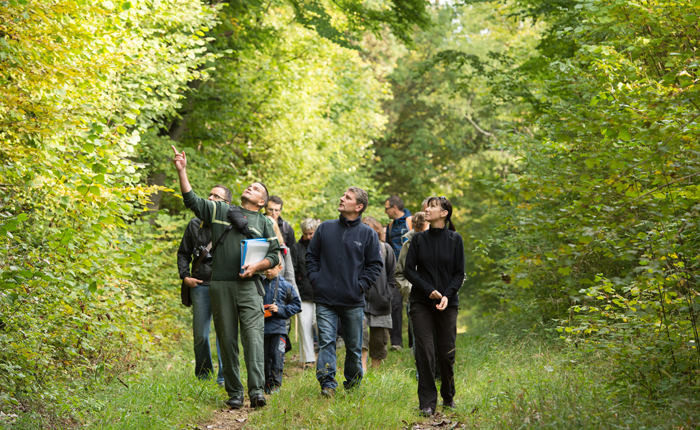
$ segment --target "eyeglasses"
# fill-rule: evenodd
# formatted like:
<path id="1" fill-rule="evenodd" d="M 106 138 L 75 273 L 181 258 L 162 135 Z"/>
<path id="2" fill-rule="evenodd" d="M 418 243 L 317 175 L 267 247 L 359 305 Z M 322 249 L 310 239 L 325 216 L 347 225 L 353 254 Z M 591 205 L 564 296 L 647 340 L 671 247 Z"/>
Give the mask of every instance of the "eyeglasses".
<path id="1" fill-rule="evenodd" d="M 222 201 L 224 201 L 226 200 L 222 197 L 216 194 L 212 193 L 210 193 L 209 196 L 211 199 L 212 197 L 218 199 Z"/>

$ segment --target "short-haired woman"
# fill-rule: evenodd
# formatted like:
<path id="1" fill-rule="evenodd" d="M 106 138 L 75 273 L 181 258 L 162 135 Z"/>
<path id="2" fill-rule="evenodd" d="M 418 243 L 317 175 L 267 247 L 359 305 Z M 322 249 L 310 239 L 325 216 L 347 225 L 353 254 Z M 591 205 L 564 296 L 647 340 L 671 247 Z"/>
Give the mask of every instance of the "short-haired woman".
<path id="1" fill-rule="evenodd" d="M 300 328 L 300 360 L 304 368 L 315 368 L 316 358 L 314 348 L 314 338 L 313 333 L 315 322 L 315 308 L 313 300 L 313 290 L 307 272 L 305 259 L 308 246 L 320 222 L 312 218 L 308 218 L 303 220 L 300 224 L 302 235 L 301 239 L 293 245 L 291 251 L 293 264 L 299 293 L 301 300 L 301 313 L 299 314 Z"/>
<path id="2" fill-rule="evenodd" d="M 421 415 L 430 416 L 434 414 L 437 406 L 437 389 L 435 383 L 434 363 L 436 349 L 442 382 L 440 391 L 445 409 L 454 407 L 455 386 L 454 381 L 455 344 L 456 340 L 456 324 L 458 312 L 458 292 L 464 280 L 464 250 L 462 237 L 456 232 L 451 221 L 452 206 L 448 199 L 444 197 L 430 197 L 425 212 L 430 228 L 426 231 L 415 234 L 408 252 L 404 274 L 406 278 L 412 285 L 410 296 L 410 315 L 414 329 L 416 363 L 419 375 L 418 388 L 419 406 Z"/>

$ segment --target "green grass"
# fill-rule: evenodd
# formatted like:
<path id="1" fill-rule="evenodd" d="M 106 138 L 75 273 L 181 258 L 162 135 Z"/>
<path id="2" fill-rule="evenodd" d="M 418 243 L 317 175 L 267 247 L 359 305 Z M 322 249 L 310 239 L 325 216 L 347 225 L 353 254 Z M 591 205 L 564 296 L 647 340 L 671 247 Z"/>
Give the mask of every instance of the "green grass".
<path id="1" fill-rule="evenodd" d="M 667 399 L 663 402 L 654 403 L 632 396 L 622 399 L 612 396 L 606 385 L 607 380 L 606 361 L 596 357 L 586 357 L 569 350 L 563 345 L 544 340 L 540 335 L 524 332 L 518 335 L 492 333 L 486 330 L 473 330 L 458 336 L 456 372 L 457 408 L 448 414 L 452 422 L 459 421 L 462 428 L 487 429 L 692 429 L 700 427 L 699 399 Z M 257 429 L 392 429 L 411 428 L 416 424 L 426 426 L 437 420 L 419 417 L 413 360 L 409 350 L 391 353 L 380 369 L 368 372 L 360 388 L 349 393 L 340 389 L 333 399 L 323 399 L 313 373 L 308 371 L 285 379 L 281 392 L 271 398 L 270 406 L 250 417 L 250 427 Z"/>
<path id="2" fill-rule="evenodd" d="M 482 325 L 458 335 L 456 370 L 457 407 L 447 418 L 460 422 L 459 428 L 480 429 L 700 429 L 700 400 L 679 397 L 655 402 L 630 394 L 623 397 L 613 395 L 607 385 L 611 363 L 600 357 L 581 354 L 575 348 L 547 339 L 545 335 L 512 328 L 499 331 Z M 20 415 L 16 423 L 0 422 L 0 426 L 15 429 L 60 428 L 123 429 L 182 429 L 205 423 L 226 398 L 226 393 L 212 381 L 199 381 L 193 375 L 189 340 L 185 340 L 168 351 L 152 352 L 150 361 L 141 361 L 137 368 L 119 375 L 124 384 L 114 377 L 96 382 L 76 381 L 89 389 L 71 412 L 72 420 L 52 418 L 40 408 Z M 333 399 L 322 398 L 314 371 L 301 371 L 293 358 L 299 346 L 294 342 L 294 349 L 288 355 L 281 393 L 269 397 L 269 406 L 249 416 L 247 429 L 411 429 L 416 423 L 424 428 L 435 421 L 419 417 L 414 365 L 410 350 L 391 352 L 381 368 L 367 372 L 361 386 L 349 393 L 340 388 Z M 341 350 L 339 361 L 341 382 L 344 354 Z"/>
<path id="3" fill-rule="evenodd" d="M 146 429 L 151 430 L 183 428 L 190 424 L 200 424 L 211 418 L 215 409 L 224 405 L 220 402 L 226 399 L 225 391 L 212 381 L 201 381 L 194 377 L 190 354 L 179 344 L 175 352 L 156 351 L 150 359 L 139 362 L 136 368 L 118 375 L 97 380 L 87 379 L 74 381 L 73 385 L 81 387 L 75 391 L 82 392 L 70 410 L 58 411 L 36 404 L 31 411 L 23 414 L 19 413 L 19 418 L 15 423 L 0 422 L 0 427 L 16 430 L 46 428 L 85 428 L 106 430 L 111 429 Z"/>

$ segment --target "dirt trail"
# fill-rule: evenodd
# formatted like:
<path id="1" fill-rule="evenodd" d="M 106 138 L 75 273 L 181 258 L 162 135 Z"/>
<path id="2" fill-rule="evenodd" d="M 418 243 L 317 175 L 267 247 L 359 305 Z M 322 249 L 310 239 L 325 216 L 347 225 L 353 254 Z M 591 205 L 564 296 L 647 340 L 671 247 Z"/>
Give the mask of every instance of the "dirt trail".
<path id="1" fill-rule="evenodd" d="M 196 426 L 193 430 L 224 430 L 235 430 L 242 429 L 247 424 L 249 412 L 253 412 L 248 401 L 246 401 L 244 407 L 238 410 L 222 409 L 215 411 L 213 419 L 206 423 Z"/>

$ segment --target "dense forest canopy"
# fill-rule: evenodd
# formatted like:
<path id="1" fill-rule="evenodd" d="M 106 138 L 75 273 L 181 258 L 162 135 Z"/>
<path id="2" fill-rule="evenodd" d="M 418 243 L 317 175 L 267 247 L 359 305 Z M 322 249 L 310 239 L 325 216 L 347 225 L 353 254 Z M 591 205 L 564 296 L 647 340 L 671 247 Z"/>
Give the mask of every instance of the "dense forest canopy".
<path id="1" fill-rule="evenodd" d="M 382 201 L 398 193 L 413 211 L 427 195 L 447 195 L 455 206 L 454 220 L 467 248 L 467 280 L 461 292 L 476 309 L 544 328 L 584 351 L 594 350 L 611 358 L 615 368 L 613 383 L 622 394 L 641 389 L 649 398 L 695 389 L 700 371 L 698 280 L 698 119 L 700 112 L 697 45 L 699 4 L 692 1 L 562 0 L 427 2 L 420 0 L 368 1 L 244 1 L 228 3 L 185 1 L 0 0 L 0 406 L 50 401 L 61 415 L 69 404 L 81 404 L 80 391 L 99 378 L 111 378 L 164 336 L 177 336 L 176 322 L 184 313 L 178 302 L 174 252 L 190 213 L 183 207 L 171 161 L 170 144 L 187 153 L 192 187 L 202 195 L 217 182 L 228 186 L 236 197 L 252 180 L 261 180 L 285 201 L 283 216 L 296 228 L 303 217 L 334 218 L 337 199 L 348 185 L 364 187 L 370 194 L 369 214 L 387 223 Z"/>

